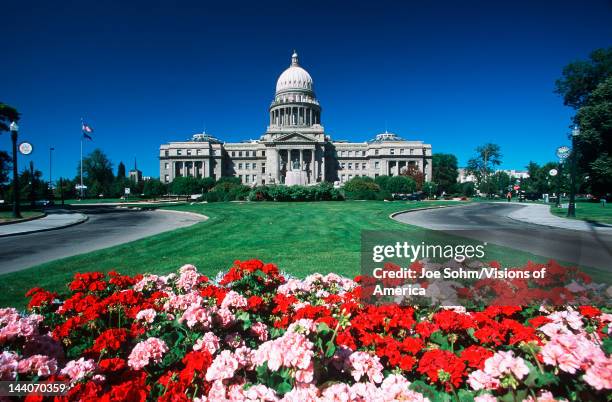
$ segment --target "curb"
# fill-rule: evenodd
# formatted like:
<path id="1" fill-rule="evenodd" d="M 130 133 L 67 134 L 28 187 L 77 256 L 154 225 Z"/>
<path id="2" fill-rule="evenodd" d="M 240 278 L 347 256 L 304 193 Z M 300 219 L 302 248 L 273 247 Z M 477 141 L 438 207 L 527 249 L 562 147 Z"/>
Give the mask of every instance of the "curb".
<path id="1" fill-rule="evenodd" d="M 0 234 L 0 238 L 18 236 L 49 231 L 57 230 L 74 226 L 86 222 L 89 218 L 87 215 L 81 214 L 84 217 L 77 221 L 66 225 L 49 228 L 39 229 L 29 231 L 25 232 L 12 233 L 8 234 Z"/>
<path id="2" fill-rule="evenodd" d="M 4 226 L 8 225 L 21 223 L 31 221 L 42 218 L 47 216 L 47 213 L 45 212 L 44 211 L 41 215 L 33 217 L 27 218 L 23 218 L 16 221 L 2 222 L 0 222 L 0 226 Z"/>
<path id="3" fill-rule="evenodd" d="M 465 205 L 448 205 L 432 206 L 428 207 L 416 208 L 405 210 L 395 212 L 390 214 L 389 218 L 397 222 L 403 223 L 404 224 L 408 224 L 405 222 L 401 222 L 395 219 L 395 216 L 405 213 L 420 211 L 447 208 L 464 207 L 472 204 L 470 203 L 469 203 Z"/>
<path id="4" fill-rule="evenodd" d="M 171 213 L 185 214 L 193 216 L 200 218 L 202 218 L 202 221 L 206 221 L 210 219 L 208 216 L 201 214 L 193 212 L 187 211 L 181 211 L 165 209 L 153 209 L 156 211 L 170 212 Z"/>

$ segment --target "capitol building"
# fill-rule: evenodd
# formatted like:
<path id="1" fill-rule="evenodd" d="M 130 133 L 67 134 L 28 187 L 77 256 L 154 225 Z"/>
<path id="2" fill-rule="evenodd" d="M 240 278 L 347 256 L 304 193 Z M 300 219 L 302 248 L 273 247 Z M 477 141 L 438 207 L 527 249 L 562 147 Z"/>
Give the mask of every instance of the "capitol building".
<path id="1" fill-rule="evenodd" d="M 395 134 L 386 132 L 375 136 L 369 141 L 357 142 L 334 141 L 325 131 L 321 121 L 322 109 L 315 95 L 313 81 L 310 75 L 299 63 L 298 55 L 294 51 L 290 66 L 278 77 L 274 98 L 269 107 L 269 124 L 261 139 L 235 143 L 224 142 L 206 133 L 195 134 L 189 141 L 170 142 L 160 146 L 160 180 L 168 183 L 181 176 L 210 177 L 217 179 L 224 176 L 237 176 L 245 185 L 278 184 L 300 184 L 309 185 L 324 181 L 343 183 L 357 176 L 368 176 L 374 178 L 380 175 L 396 175 L 411 166 L 423 172 L 427 181 L 431 180 L 432 172 L 431 157 L 432 153 L 431 146 L 420 141 L 406 140 Z"/>

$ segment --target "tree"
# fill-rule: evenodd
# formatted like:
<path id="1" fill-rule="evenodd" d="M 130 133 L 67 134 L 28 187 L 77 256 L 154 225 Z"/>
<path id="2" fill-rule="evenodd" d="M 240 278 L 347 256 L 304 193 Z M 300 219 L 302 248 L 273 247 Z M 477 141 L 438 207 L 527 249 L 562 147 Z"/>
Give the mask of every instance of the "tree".
<path id="1" fill-rule="evenodd" d="M 421 191 L 423 187 L 423 184 L 425 180 L 425 176 L 423 172 L 419 170 L 416 166 L 412 165 L 409 165 L 405 170 L 400 173 L 402 175 L 406 176 L 410 178 L 415 182 L 416 188 L 417 191 Z"/>
<path id="2" fill-rule="evenodd" d="M 9 131 L 9 127 L 10 123 L 14 121 L 18 121 L 20 116 L 19 112 L 14 108 L 4 103 L 0 102 L 0 135 L 4 131 Z M 0 151 L 0 184 L 7 182 L 9 179 L 9 172 L 12 166 L 12 159 L 6 151 Z"/>
<path id="3" fill-rule="evenodd" d="M 175 195 L 189 195 L 198 194 L 202 192 L 202 187 L 199 179 L 189 176 L 181 176 L 174 179 L 170 185 L 170 192 Z"/>
<path id="4" fill-rule="evenodd" d="M 406 176 L 391 176 L 388 181 L 386 190 L 392 193 L 405 194 L 413 193 L 416 189 L 416 185 L 415 181 L 411 178 Z"/>
<path id="5" fill-rule="evenodd" d="M 106 155 L 105 155 L 100 149 L 96 149 L 83 159 L 83 168 L 84 182 L 88 188 L 88 193 L 96 197 L 101 194 L 107 196 L 111 194 L 114 177 L 112 169 L 112 164 Z M 80 173 L 80 163 L 76 171 Z"/>
<path id="6" fill-rule="evenodd" d="M 612 135 L 612 75 L 598 85 L 588 98 L 584 105 L 579 109 L 575 119 L 580 128 L 580 133 L 575 142 L 578 153 L 578 165 L 583 177 L 585 177 L 584 181 L 590 192 L 597 194 L 604 194 L 612 192 Z"/>
<path id="7" fill-rule="evenodd" d="M 10 170 L 12 167 L 12 159 L 7 152 L 3 151 L 0 151 L 0 184 L 7 182 L 9 179 L 9 174 Z"/>
<path id="8" fill-rule="evenodd" d="M 158 197 L 166 193 L 166 185 L 157 179 L 151 179 L 144 182 L 143 192 L 144 196 L 149 197 L 154 197 L 152 198 Z"/>
<path id="9" fill-rule="evenodd" d="M 118 164 L 117 173 L 117 178 L 125 178 L 126 176 L 126 170 L 125 166 L 122 161 Z"/>
<path id="10" fill-rule="evenodd" d="M 475 175 L 478 185 L 480 191 L 484 193 L 490 194 L 490 189 L 487 183 L 489 174 L 492 172 L 494 166 L 500 165 L 502 156 L 499 145 L 491 143 L 487 143 L 476 148 L 476 155 L 468 161 L 467 168 L 468 172 Z"/>
<path id="11" fill-rule="evenodd" d="M 423 191 L 426 195 L 427 193 L 428 198 L 432 198 L 438 191 L 438 187 L 437 183 L 433 182 L 425 182 L 423 185 Z"/>
<path id="12" fill-rule="evenodd" d="M 489 186 L 486 192 L 489 193 L 494 193 L 500 195 L 504 194 L 508 191 L 508 187 L 511 183 L 511 179 L 507 172 L 499 171 L 492 175 L 488 183 Z"/>
<path id="13" fill-rule="evenodd" d="M 9 126 L 11 122 L 15 121 L 19 121 L 20 113 L 14 108 L 0 101 L 0 131 L 9 131 Z"/>
<path id="14" fill-rule="evenodd" d="M 436 153 L 432 155 L 432 181 L 437 183 L 439 192 L 443 191 L 447 193 L 451 193 L 456 186 L 458 175 L 458 162 L 456 156 L 452 154 Z"/>
<path id="15" fill-rule="evenodd" d="M 612 47 L 605 49 L 597 49 L 590 54 L 588 60 L 582 60 L 571 63 L 564 67 L 561 78 L 556 81 L 556 85 L 555 92 L 563 96 L 565 105 L 578 109 L 587 103 L 591 95 L 597 86 L 612 75 Z"/>

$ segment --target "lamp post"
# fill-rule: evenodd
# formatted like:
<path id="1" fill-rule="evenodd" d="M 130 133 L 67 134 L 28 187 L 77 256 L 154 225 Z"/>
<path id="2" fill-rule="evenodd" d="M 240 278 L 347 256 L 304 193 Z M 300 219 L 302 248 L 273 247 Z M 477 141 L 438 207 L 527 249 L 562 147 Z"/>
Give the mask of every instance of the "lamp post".
<path id="1" fill-rule="evenodd" d="M 49 185 L 51 192 L 52 194 L 53 192 L 52 173 L 52 153 L 55 149 L 54 147 L 50 147 L 49 150 Z"/>
<path id="2" fill-rule="evenodd" d="M 567 217 L 575 217 L 575 202 L 576 190 L 575 186 L 576 182 L 577 156 L 576 139 L 580 135 L 580 131 L 577 124 L 572 131 L 572 141 L 571 164 L 570 187 L 570 195 L 568 208 Z"/>
<path id="3" fill-rule="evenodd" d="M 13 161 L 12 159 L 13 169 L 13 218 L 18 219 L 22 217 L 20 213 L 19 181 L 18 178 L 17 151 L 17 146 L 18 132 L 19 128 L 16 122 L 13 121 L 10 125 L 9 128 L 11 134 Z"/>

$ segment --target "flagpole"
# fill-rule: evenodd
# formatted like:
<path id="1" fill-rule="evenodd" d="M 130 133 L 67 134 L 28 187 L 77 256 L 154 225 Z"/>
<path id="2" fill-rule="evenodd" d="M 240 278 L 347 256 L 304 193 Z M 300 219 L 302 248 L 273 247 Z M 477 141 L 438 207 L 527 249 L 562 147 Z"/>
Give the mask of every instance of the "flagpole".
<path id="1" fill-rule="evenodd" d="M 81 201 L 83 198 L 83 135 L 81 135 L 80 158 L 80 185 Z"/>

